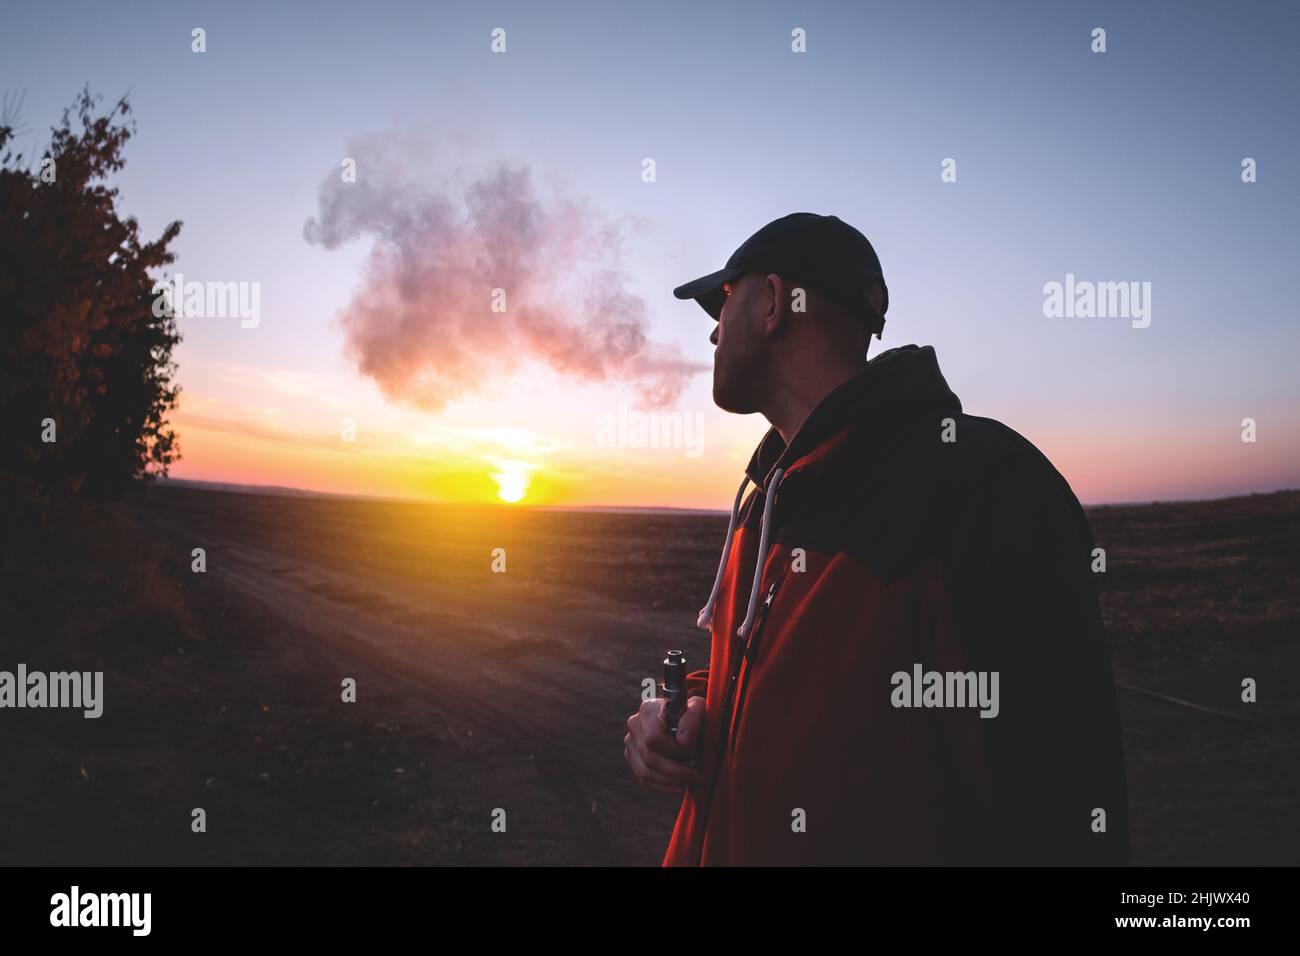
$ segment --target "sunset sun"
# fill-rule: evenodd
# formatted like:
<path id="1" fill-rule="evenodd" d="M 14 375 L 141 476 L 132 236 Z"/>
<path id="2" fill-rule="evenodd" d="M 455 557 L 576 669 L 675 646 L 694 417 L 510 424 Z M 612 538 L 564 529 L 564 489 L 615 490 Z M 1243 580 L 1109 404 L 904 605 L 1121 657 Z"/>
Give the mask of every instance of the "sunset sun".
<path id="1" fill-rule="evenodd" d="M 525 497 L 529 488 L 531 473 L 536 466 L 528 463 L 512 460 L 497 459 L 492 462 L 500 469 L 489 475 L 498 487 L 497 497 L 508 504 L 520 503 Z"/>

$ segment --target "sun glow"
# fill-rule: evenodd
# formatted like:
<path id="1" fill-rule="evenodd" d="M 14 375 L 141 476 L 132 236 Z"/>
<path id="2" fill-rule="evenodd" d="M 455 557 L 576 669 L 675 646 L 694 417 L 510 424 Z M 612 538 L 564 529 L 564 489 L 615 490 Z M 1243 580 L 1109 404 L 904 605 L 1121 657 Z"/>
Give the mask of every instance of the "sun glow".
<path id="1" fill-rule="evenodd" d="M 489 475 L 498 487 L 498 498 L 507 503 L 514 504 L 521 502 L 526 496 L 531 480 L 531 475 L 537 466 L 531 463 L 508 459 L 491 458 L 490 461 L 499 469 Z"/>

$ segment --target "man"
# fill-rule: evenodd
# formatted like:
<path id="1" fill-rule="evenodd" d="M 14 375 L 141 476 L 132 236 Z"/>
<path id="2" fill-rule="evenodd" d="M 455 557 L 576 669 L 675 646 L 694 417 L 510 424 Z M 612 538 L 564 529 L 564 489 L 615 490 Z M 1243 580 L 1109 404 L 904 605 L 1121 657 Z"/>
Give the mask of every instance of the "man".
<path id="1" fill-rule="evenodd" d="M 1087 864 L 1128 862 L 1128 828 L 1122 743 L 1106 642 L 1091 569 L 1093 543 L 1086 517 L 1065 480 L 1030 442 L 998 422 L 967 415 L 941 374 L 932 347 L 904 346 L 865 361 L 870 337 L 882 333 L 889 297 L 877 255 L 863 234 L 835 217 L 799 213 L 774 221 L 746 241 L 721 270 L 674 290 L 677 297 L 695 299 L 715 320 L 714 401 L 731 413 L 761 413 L 773 426 L 752 456 L 737 498 L 713 591 L 699 621 L 713 635 L 710 667 L 690 675 L 688 706 L 674 740 L 652 700 L 629 719 L 624 755 L 638 779 L 656 789 L 685 793 L 664 865 L 944 863 Z"/>

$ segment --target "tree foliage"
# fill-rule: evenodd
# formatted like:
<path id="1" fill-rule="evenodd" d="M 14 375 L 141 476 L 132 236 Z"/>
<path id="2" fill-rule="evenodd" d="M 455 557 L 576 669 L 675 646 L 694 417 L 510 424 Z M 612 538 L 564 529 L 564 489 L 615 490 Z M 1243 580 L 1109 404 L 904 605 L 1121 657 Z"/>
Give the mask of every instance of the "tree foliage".
<path id="1" fill-rule="evenodd" d="M 174 260 L 168 246 L 180 231 L 180 221 L 169 224 L 157 240 L 141 244 L 136 219 L 122 218 L 117 208 L 118 190 L 106 181 L 124 167 L 124 147 L 136 129 L 125 97 L 103 113 L 98 99 L 85 89 L 67 110 L 39 161 L 29 162 L 11 150 L 18 122 L 10 109 L 0 119 L 0 422 L 0 468 L 8 478 L 54 492 L 79 492 L 98 499 L 119 495 L 137 479 L 165 473 L 180 451 L 168 417 L 178 398 L 172 349 L 180 340 L 173 318 L 154 315 L 154 280 L 149 274 Z M 50 431 L 46 420 L 54 421 L 55 442 L 42 441 Z"/>

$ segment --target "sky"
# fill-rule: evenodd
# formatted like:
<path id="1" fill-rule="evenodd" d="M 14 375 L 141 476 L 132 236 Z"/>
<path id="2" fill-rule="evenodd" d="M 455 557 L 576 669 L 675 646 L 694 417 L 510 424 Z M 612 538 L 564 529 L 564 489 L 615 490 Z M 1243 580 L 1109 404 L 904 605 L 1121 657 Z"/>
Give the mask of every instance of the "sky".
<path id="1" fill-rule="evenodd" d="M 1300 486 L 1300 326 L 1296 303 L 1300 183 L 1284 164 L 1300 152 L 1295 110 L 1300 83 L 1300 9 L 1289 3 L 383 3 L 50 3 L 6 6 L 0 42 L 0 91 L 24 91 L 22 150 L 36 149 L 84 84 L 111 101 L 128 92 L 138 129 L 116 182 L 145 239 L 182 220 L 173 269 L 188 281 L 258 285 L 258 317 L 187 315 L 178 319 L 180 478 L 368 495 L 563 506 L 727 508 L 766 421 L 723 413 L 711 404 L 712 320 L 671 288 L 715 269 L 758 227 L 793 210 L 836 214 L 865 233 L 879 252 L 891 297 L 882 348 L 929 343 L 966 412 L 1000 419 L 1040 446 L 1086 504 L 1217 497 Z M 1046 284 L 1133 281 L 1149 293 L 1147 318 L 1044 315 Z M 653 408 L 672 429 L 657 448 L 637 426 Z M 1254 159 L 1256 182 L 1242 182 L 1245 158 Z M 194 52 L 193 29 L 203 28 L 206 52 Z M 1093 52 L 1095 28 L 1105 29 L 1105 52 Z"/>

